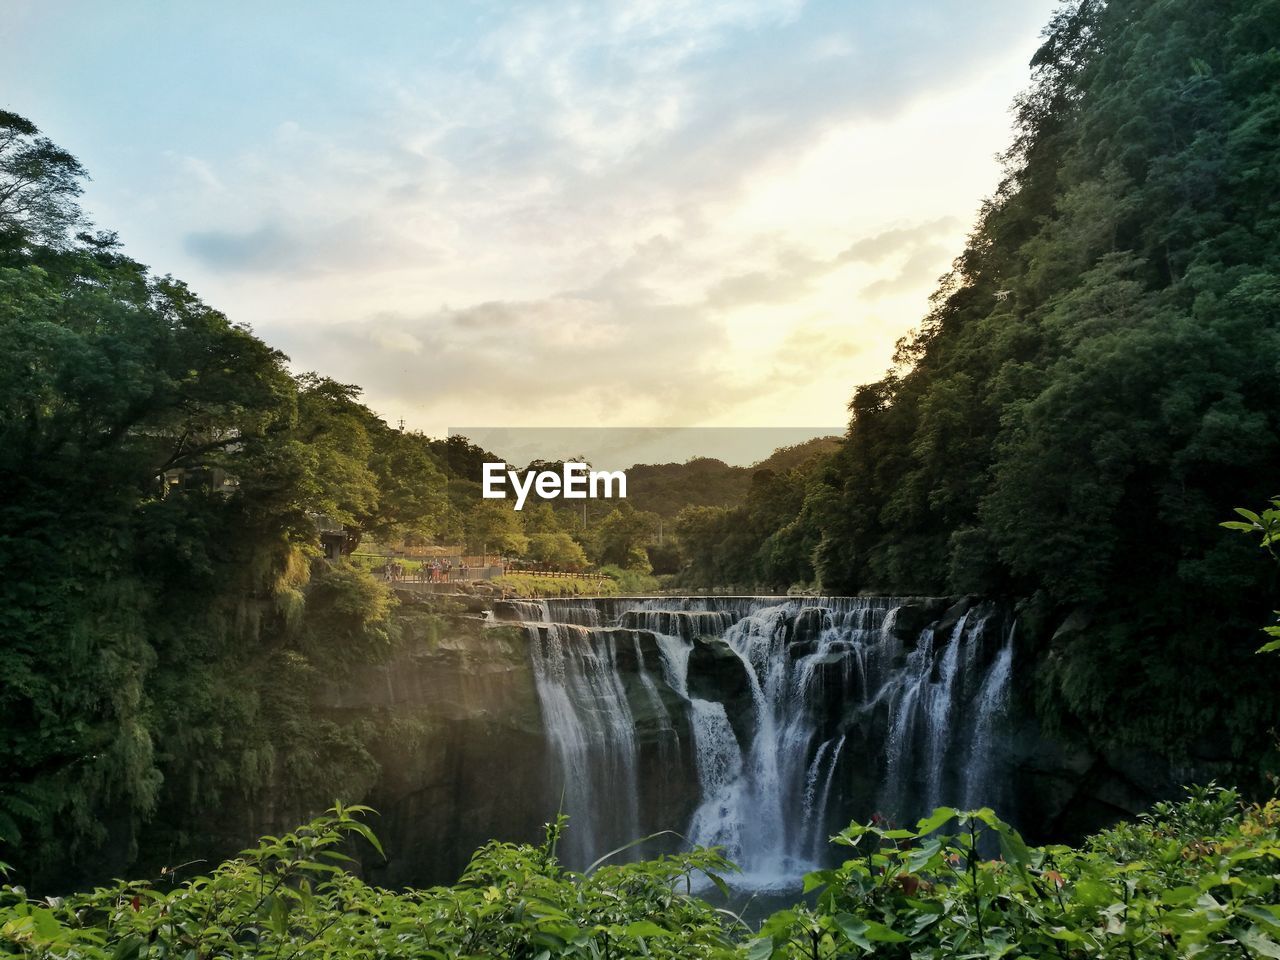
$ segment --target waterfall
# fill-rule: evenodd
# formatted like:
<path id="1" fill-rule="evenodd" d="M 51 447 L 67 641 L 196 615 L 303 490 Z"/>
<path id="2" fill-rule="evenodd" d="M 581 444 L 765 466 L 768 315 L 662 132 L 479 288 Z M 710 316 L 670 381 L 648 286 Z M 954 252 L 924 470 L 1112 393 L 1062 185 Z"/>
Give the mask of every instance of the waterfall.
<path id="1" fill-rule="evenodd" d="M 573 854 L 586 855 L 599 840 L 620 844 L 640 837 L 637 788 L 637 752 L 632 715 L 617 662 L 616 637 L 609 635 L 597 639 L 581 626 L 552 623 L 538 628 L 538 639 L 530 645 L 534 674 L 547 732 L 557 757 L 566 806 L 579 821 L 577 830 L 569 834 L 566 845 Z M 598 802 L 604 793 L 606 787 L 611 798 L 607 807 Z"/>
<path id="2" fill-rule="evenodd" d="M 808 824 L 806 851 L 811 859 L 818 861 L 826 838 L 822 835 L 823 817 L 829 802 L 831 788 L 847 734 L 841 734 L 837 740 L 824 741 L 818 750 L 806 776 L 805 798 L 802 822 Z"/>
<path id="3" fill-rule="evenodd" d="M 987 674 L 978 693 L 973 733 L 970 739 L 970 750 L 965 768 L 964 805 L 970 808 L 983 805 L 1000 806 L 1006 796 L 995 776 L 995 761 L 999 750 L 998 725 L 1008 705 L 1014 646 L 1014 630 L 1010 629 L 1008 637 L 998 653 Z"/>
<path id="4" fill-rule="evenodd" d="M 892 598 L 665 598 L 512 602 L 498 619 L 521 622 L 527 634 L 544 727 L 554 761 L 548 791 L 571 817 L 564 848 L 569 864 L 579 867 L 632 839 L 663 829 L 678 831 L 693 843 L 722 846 L 748 877 L 762 885 L 796 876 L 827 861 L 827 836 L 851 820 L 877 813 L 899 823 L 910 823 L 936 805 L 981 805 L 1005 799 L 1001 720 L 1008 704 L 1014 645 L 1007 614 L 992 604 Z"/>

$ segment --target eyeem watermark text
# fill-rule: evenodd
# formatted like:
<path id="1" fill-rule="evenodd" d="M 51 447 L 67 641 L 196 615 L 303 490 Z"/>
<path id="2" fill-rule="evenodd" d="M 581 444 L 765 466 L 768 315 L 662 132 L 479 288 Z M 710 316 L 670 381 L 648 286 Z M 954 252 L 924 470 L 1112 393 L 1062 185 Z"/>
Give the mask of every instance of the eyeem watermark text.
<path id="1" fill-rule="evenodd" d="M 503 499 L 507 497 L 506 487 L 508 483 L 516 495 L 514 509 L 521 511 L 530 492 L 534 492 L 542 499 L 573 499 L 626 498 L 626 476 L 624 471 L 592 471 L 586 463 L 565 461 L 560 472 L 549 470 L 525 472 L 523 476 L 517 471 L 508 470 L 505 463 L 485 462 L 483 466 L 483 497 L 487 499 Z"/>

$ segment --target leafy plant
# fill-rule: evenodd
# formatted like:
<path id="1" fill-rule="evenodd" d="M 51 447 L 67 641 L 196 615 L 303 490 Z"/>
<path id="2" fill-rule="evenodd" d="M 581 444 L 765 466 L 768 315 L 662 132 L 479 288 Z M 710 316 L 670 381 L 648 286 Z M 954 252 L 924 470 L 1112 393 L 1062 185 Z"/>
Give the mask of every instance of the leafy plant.
<path id="1" fill-rule="evenodd" d="M 455 886 L 395 892 L 369 885 L 345 869 L 357 844 L 381 853 L 374 833 L 360 820 L 367 808 L 339 806 L 295 832 L 264 840 L 206 875 L 187 878 L 179 867 L 150 882 L 122 882 L 64 898 L 31 900 L 19 886 L 0 886 L 0 954 L 97 960 L 163 957 L 223 958 L 261 956 L 288 958 L 426 957 L 431 958 L 745 958 L 749 960 L 829 960 L 867 956 L 898 958 L 1008 957 L 1081 958 L 1251 958 L 1280 956 L 1280 802 L 1244 805 L 1235 792 L 1211 786 L 1094 837 L 1081 847 L 1030 847 L 988 808 L 966 812 L 941 807 L 910 829 L 879 822 L 851 826 L 832 839 L 849 857 L 838 866 L 808 874 L 804 889 L 817 900 L 774 913 L 753 931 L 736 916 L 690 893 L 695 880 L 729 892 L 723 875 L 735 869 L 715 850 L 697 849 L 648 861 L 567 872 L 555 856 L 566 818 L 550 823 L 539 846 L 490 843 L 479 850 Z"/>
<path id="2" fill-rule="evenodd" d="M 1241 521 L 1227 521 L 1219 524 L 1225 528 L 1258 535 L 1260 539 L 1260 547 L 1266 550 L 1275 559 L 1280 563 L 1280 555 L 1275 547 L 1280 541 L 1280 498 L 1272 498 L 1269 507 L 1259 514 L 1244 508 L 1236 508 L 1235 512 L 1245 519 Z M 1258 653 L 1268 653 L 1280 650 L 1280 623 L 1263 628 L 1264 632 L 1274 638 L 1259 648 Z M 1280 611 L 1276 611 L 1276 615 L 1280 619 Z"/>
<path id="3" fill-rule="evenodd" d="M 750 958 L 826 958 L 869 955 L 908 958 L 977 957 L 1247 957 L 1280 955 L 1280 908 L 1276 904 L 1280 805 L 1242 806 L 1236 793 L 1212 787 L 1196 790 L 1184 804 L 1159 804 L 1150 815 L 1100 834 L 1078 850 L 1060 845 L 1033 849 L 991 810 L 961 811 L 941 807 L 910 830 L 877 823 L 850 827 L 833 839 L 856 854 L 839 867 L 809 874 L 805 889 L 821 891 L 815 907 L 786 910 L 772 916 L 747 948 Z M 985 848 L 999 852 L 994 860 L 982 855 Z"/>
<path id="4" fill-rule="evenodd" d="M 156 882 L 122 882 L 64 899 L 29 900 L 19 887 L 0 887 L 0 952 L 30 956 L 123 960 L 144 957 L 277 957 L 286 960 L 307 957 L 577 957 L 586 958 L 727 956 L 731 945 L 718 911 L 686 891 L 694 874 L 717 876 L 732 867 L 713 851 L 700 850 L 648 862 L 604 867 L 584 875 L 565 871 L 555 858 L 555 844 L 564 826 L 563 818 L 548 826 L 546 842 L 537 848 L 492 842 L 479 850 L 456 886 L 398 893 L 368 885 L 344 869 L 354 843 L 362 842 L 382 853 L 373 832 L 359 819 L 368 808 L 340 806 L 290 834 L 268 838 L 206 875 L 183 880 L 170 870 Z"/>

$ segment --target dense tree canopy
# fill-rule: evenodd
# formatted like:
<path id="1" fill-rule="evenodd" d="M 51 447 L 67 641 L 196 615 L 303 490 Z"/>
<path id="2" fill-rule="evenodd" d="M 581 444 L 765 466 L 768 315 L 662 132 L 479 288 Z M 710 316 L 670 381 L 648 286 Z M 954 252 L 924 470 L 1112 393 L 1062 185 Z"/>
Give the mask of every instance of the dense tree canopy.
<path id="1" fill-rule="evenodd" d="M 1235 504 L 1265 502 L 1280 475 L 1280 91 L 1280 2 L 1261 0 L 1216 3 L 1083 0 L 1057 14 L 1034 61 L 1034 84 L 1019 101 L 1005 179 L 984 210 L 920 331 L 900 342 L 895 370 L 855 392 L 844 448 L 816 472 L 801 506 L 787 505 L 780 523 L 752 531 L 744 513 L 726 523 L 718 547 L 706 547 L 708 512 L 686 516 L 687 539 L 727 559 L 703 558 L 697 576 L 784 587 L 816 575 L 827 592 L 999 593 L 1040 597 L 1058 616 L 1075 609 L 1092 627 L 1042 651 L 1042 681 L 1051 712 L 1077 718 L 1100 739 L 1183 747 L 1224 729 L 1237 751 L 1272 718 L 1273 673 L 1252 661 L 1251 629 L 1265 618 L 1266 564 L 1216 527 Z"/>
<path id="2" fill-rule="evenodd" d="M 315 376 L 291 377 L 283 357 L 170 278 L 156 278 L 120 252 L 112 237 L 71 232 L 84 225 L 74 204 L 83 169 L 21 117 L 0 113 L 0 568 L 0 711 L 6 723 L 0 747 L 0 836 L 21 838 L 31 876 L 108 846 L 129 848 L 140 822 L 164 809 L 188 825 L 230 796 L 251 797 L 271 784 L 288 804 L 320 787 L 326 798 L 367 779 L 369 762 L 349 732 L 309 720 L 307 694 L 318 667 L 335 668 L 351 657 L 384 655 L 394 641 L 385 589 L 342 566 L 323 570 L 307 593 L 320 522 L 345 526 L 351 540 L 432 532 L 443 511 L 443 478 L 426 440 L 390 429 L 358 401 L 356 390 Z"/>
<path id="3" fill-rule="evenodd" d="M 213 825 L 233 797 L 306 813 L 318 798 L 360 797 L 376 773 L 358 729 L 312 716 L 310 694 L 325 675 L 395 649 L 394 598 L 346 563 L 316 564 L 321 528 L 341 529 L 346 550 L 369 540 L 435 539 L 576 568 L 589 561 L 647 572 L 655 530 L 672 517 L 686 583 L 782 590 L 800 583 L 834 593 L 970 593 L 1018 597 L 1038 668 L 1035 691 L 1042 718 L 1101 743 L 1165 747 L 1175 757 L 1207 749 L 1257 766 L 1259 736 L 1275 718 L 1276 665 L 1253 655 L 1275 573 L 1249 544 L 1217 527 L 1235 505 L 1267 502 L 1280 471 L 1280 0 L 1080 0 L 1054 17 L 1018 109 L 1005 173 L 918 332 L 901 341 L 891 372 L 854 392 L 844 442 L 800 446 L 748 470 L 705 459 L 633 471 L 631 503 L 584 517 L 532 504 L 527 516 L 478 497 L 479 465 L 493 456 L 458 437 L 435 441 L 391 428 L 360 402 L 357 388 L 286 368 L 286 359 L 170 277 L 156 277 L 83 221 L 76 203 L 86 172 L 24 118 L 0 110 L 0 569 L 0 715 L 0 836 L 21 836 L 26 876 L 137 845 L 142 822 Z M 185 828 L 148 831 L 145 842 L 179 849 Z"/>

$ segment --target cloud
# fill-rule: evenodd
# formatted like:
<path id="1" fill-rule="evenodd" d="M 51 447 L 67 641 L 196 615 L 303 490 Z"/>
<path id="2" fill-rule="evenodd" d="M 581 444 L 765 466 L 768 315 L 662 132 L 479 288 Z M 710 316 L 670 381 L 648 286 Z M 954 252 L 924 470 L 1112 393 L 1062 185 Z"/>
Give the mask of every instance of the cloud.
<path id="1" fill-rule="evenodd" d="M 862 295 L 869 299 L 874 299 L 911 290 L 934 285 L 949 267 L 955 256 L 955 251 L 937 244 L 929 244 L 915 248 L 895 274 L 876 281 L 863 288 Z"/>
<path id="2" fill-rule="evenodd" d="M 116 199 L 127 239 L 132 216 L 154 243 L 141 257 L 187 277 L 205 297 L 289 352 L 299 365 L 365 385 L 375 408 L 433 430 L 460 420 L 574 422 L 689 423 L 709 419 L 839 420 L 854 378 L 878 375 L 898 335 L 916 322 L 935 279 L 958 251 L 959 232 L 997 176 L 992 154 L 1004 145 L 1004 106 L 1023 73 L 1007 70 L 1020 43 L 1030 49 L 1051 0 L 1010 7 L 1006 0 L 939 5 L 929 0 L 716 0 L 633 0 L 584 4 L 533 1 L 516 5 L 379 7 L 375 16 L 344 15 L 338 41 L 315 25 L 268 10 L 252 35 L 235 34 L 236 70 L 206 89 L 153 89 L 156 74 L 193 84 L 186 71 L 149 69 L 138 89 L 139 114 L 172 117 L 164 171 L 152 181 L 132 168 L 112 175 L 137 181 Z M 200 112 L 147 110 L 161 94 L 204 105 Z M 226 129 L 183 125 L 216 115 L 235 117 Z M 311 51 L 307 57 L 274 61 L 280 50 Z"/>
<path id="3" fill-rule="evenodd" d="M 665 304 L 642 298 L 590 298 L 563 294 L 539 300 L 491 302 L 414 316 L 384 314 L 375 319 L 289 330 L 284 349 L 343 369 L 342 377 L 376 385 L 381 398 L 410 406 L 442 404 L 475 422 L 521 422 L 531 417 L 569 424 L 624 414 L 644 423 L 679 423 L 711 416 L 748 390 L 704 361 L 725 350 L 724 333 L 694 305 Z M 410 354 L 402 348 L 409 342 L 420 346 Z"/>
<path id="4" fill-rule="evenodd" d="M 782 303 L 800 296 L 811 288 L 812 281 L 833 269 L 834 263 L 804 253 L 789 245 L 784 245 L 769 252 L 770 267 L 726 276 L 714 282 L 706 293 L 707 306 L 722 310 L 753 304 Z"/>
<path id="5" fill-rule="evenodd" d="M 670 266 L 687 264 L 686 250 L 660 236 L 638 244 L 629 255 L 589 285 L 541 298 L 486 301 L 414 314 L 388 311 L 331 324 L 287 328 L 284 349 L 350 381 L 375 384 L 379 398 L 400 410 L 438 407 L 453 410 L 452 421 L 573 424 L 606 421 L 652 424 L 703 423 L 791 381 L 800 385 L 821 373 L 840 377 L 841 388 L 848 388 L 849 364 L 865 355 L 865 336 L 855 325 L 836 328 L 822 318 L 786 326 L 782 344 L 762 352 L 753 366 L 735 364 L 730 324 L 724 322 L 723 311 L 744 304 L 788 304 L 798 288 L 840 268 L 848 258 L 842 252 L 828 259 L 812 258 L 761 239 L 746 246 L 770 259 L 772 270 L 718 277 L 686 301 L 664 298 L 661 277 Z M 933 221 L 874 233 L 862 245 L 880 256 L 897 255 L 904 265 L 885 286 L 908 284 L 917 271 L 917 260 L 928 263 L 941 249 L 926 242 L 948 223 Z"/>
<path id="6" fill-rule="evenodd" d="M 914 254 L 921 243 L 932 240 L 940 234 L 952 233 L 962 226 L 956 217 L 948 216 L 907 227 L 894 228 L 854 242 L 836 258 L 838 262 L 879 262 L 904 249 L 909 249 Z"/>
<path id="7" fill-rule="evenodd" d="M 856 330 L 833 330 L 820 327 L 798 327 L 789 334 L 785 342 L 775 355 L 777 359 L 787 365 L 799 368 L 811 367 L 819 356 L 825 360 L 848 361 L 862 354 L 865 348 Z"/>
<path id="8" fill-rule="evenodd" d="M 371 331 L 371 338 L 375 344 L 387 351 L 394 353 L 407 353 L 416 356 L 422 354 L 424 347 L 422 341 L 412 334 L 403 330 L 391 329 L 383 329 L 375 325 Z"/>
<path id="9" fill-rule="evenodd" d="M 832 258 L 817 258 L 805 255 L 790 247 L 783 247 L 772 253 L 772 268 L 730 275 L 714 283 L 707 293 L 706 304 L 719 310 L 755 304 L 783 303 L 802 297 L 821 278 L 849 264 L 879 264 L 896 259 L 905 260 L 897 273 L 863 287 L 863 293 L 873 298 L 933 283 L 941 272 L 937 265 L 948 263 L 955 254 L 936 242 L 938 237 L 956 233 L 960 223 L 955 217 L 944 217 L 916 224 L 884 230 L 856 241 Z"/>
<path id="10" fill-rule="evenodd" d="M 325 271 L 347 271 L 373 267 L 381 268 L 411 262 L 420 266 L 439 257 L 440 250 L 431 246 L 430 237 L 410 235 L 399 225 L 377 216 L 366 215 L 325 222 L 300 222 L 292 216 L 269 220 L 252 229 L 196 231 L 183 236 L 183 245 L 188 254 L 205 265 L 227 273 L 257 273 L 288 277 L 303 277 Z"/>
<path id="11" fill-rule="evenodd" d="M 216 268 L 232 271 L 256 270 L 269 272 L 296 269 L 305 264 L 301 243 L 275 225 L 265 225 L 253 230 L 241 232 L 219 230 L 192 232 L 185 237 L 185 247 L 189 253 Z"/>
<path id="12" fill-rule="evenodd" d="M 191 178 L 198 187 L 219 193 L 226 193 L 226 187 L 208 162 L 197 157 L 179 154 L 173 151 L 164 151 L 167 157 L 176 162 L 177 166 L 184 175 Z"/>
<path id="13" fill-rule="evenodd" d="M 807 288 L 809 275 L 814 271 L 754 271 L 727 277 L 719 281 L 708 291 L 707 302 L 712 308 L 724 309 L 750 304 L 785 302 Z"/>

